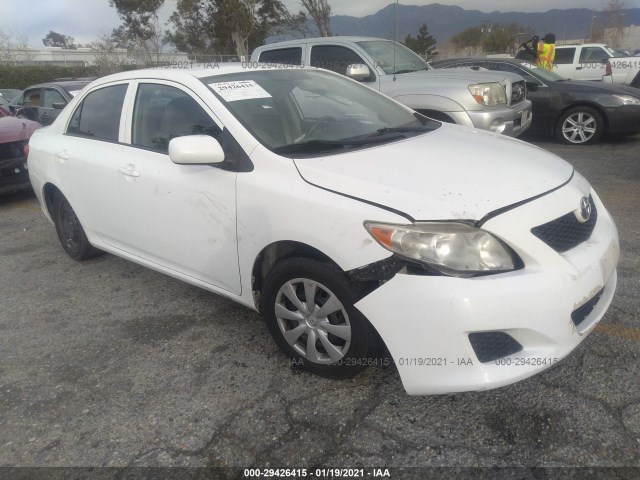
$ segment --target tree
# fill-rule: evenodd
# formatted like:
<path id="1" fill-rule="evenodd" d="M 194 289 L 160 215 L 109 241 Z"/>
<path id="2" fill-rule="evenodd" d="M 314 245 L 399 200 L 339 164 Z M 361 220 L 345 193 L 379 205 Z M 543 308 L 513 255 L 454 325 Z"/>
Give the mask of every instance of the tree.
<path id="1" fill-rule="evenodd" d="M 64 49 L 72 49 L 76 47 L 73 37 L 62 34 L 52 31 L 50 31 L 42 40 L 43 44 L 48 47 L 60 47 Z"/>
<path id="2" fill-rule="evenodd" d="M 96 54 L 95 58 L 95 62 L 96 69 L 99 75 L 105 75 L 117 72 L 121 70 L 122 65 L 129 63 L 130 58 L 127 52 L 115 38 L 113 34 L 109 35 L 105 33 L 99 35 L 98 40 L 91 43 L 91 47 Z"/>
<path id="3" fill-rule="evenodd" d="M 145 61 L 153 60 L 153 54 L 159 55 L 168 42 L 161 28 L 157 13 L 159 8 L 163 5 L 164 0 L 109 0 L 110 5 L 116 9 L 123 24 L 112 32 L 111 42 L 121 48 L 125 48 L 130 52 L 135 53 L 138 57 L 143 56 Z"/>
<path id="4" fill-rule="evenodd" d="M 329 4 L 328 0 L 301 0 L 302 5 L 307 11 L 310 17 L 316 25 L 319 31 L 320 36 L 324 37 L 328 37 L 332 36 L 330 25 L 331 7 Z"/>
<path id="5" fill-rule="evenodd" d="M 411 34 L 408 34 L 403 44 L 418 54 L 427 58 L 435 56 L 438 54 L 436 48 L 437 41 L 428 31 L 426 23 L 423 23 L 418 32 L 417 37 L 414 38 Z"/>
<path id="6" fill-rule="evenodd" d="M 174 32 L 168 32 L 168 38 L 180 50 L 193 54 L 235 54 L 239 56 L 248 56 L 250 48 L 261 45 L 266 37 L 278 26 L 282 24 L 288 12 L 280 0 L 178 0 L 176 9 L 169 19 L 174 27 Z"/>
<path id="7" fill-rule="evenodd" d="M 457 49 L 465 49 L 467 55 L 472 55 L 476 54 L 476 50 L 480 48 L 482 44 L 483 33 L 481 27 L 472 27 L 464 30 L 453 36 L 451 39 Z"/>
<path id="8" fill-rule="evenodd" d="M 625 7 L 625 2 L 621 0 L 609 0 L 604 13 L 606 20 L 606 31 L 602 33 L 606 36 L 606 41 L 612 46 L 617 48 L 620 47 L 624 39 L 624 29 L 626 22 L 626 13 L 623 11 Z"/>

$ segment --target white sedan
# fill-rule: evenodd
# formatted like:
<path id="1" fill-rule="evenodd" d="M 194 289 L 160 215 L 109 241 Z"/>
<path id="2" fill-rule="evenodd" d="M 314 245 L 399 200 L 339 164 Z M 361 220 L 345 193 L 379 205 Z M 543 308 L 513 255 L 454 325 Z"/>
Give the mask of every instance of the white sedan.
<path id="1" fill-rule="evenodd" d="M 614 296 L 619 247 L 615 224 L 589 183 L 566 162 L 543 150 L 503 136 L 433 121 L 366 87 L 331 72 L 313 69 L 250 69 L 237 65 L 193 70 L 144 70 L 117 74 L 94 81 L 76 96 L 51 126 L 32 135 L 28 160 L 30 179 L 46 216 L 54 223 L 63 248 L 75 260 L 85 260 L 104 250 L 222 295 L 261 312 L 275 341 L 290 359 L 309 371 L 333 378 L 349 378 L 370 363 L 380 346 L 387 348 L 409 394 L 430 394 L 489 389 L 518 381 L 550 367 L 571 352 L 601 320 Z"/>

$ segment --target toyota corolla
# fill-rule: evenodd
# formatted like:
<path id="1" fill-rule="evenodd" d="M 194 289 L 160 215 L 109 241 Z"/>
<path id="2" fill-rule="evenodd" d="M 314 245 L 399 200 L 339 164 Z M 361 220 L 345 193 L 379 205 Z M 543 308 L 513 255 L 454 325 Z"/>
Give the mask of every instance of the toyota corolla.
<path id="1" fill-rule="evenodd" d="M 117 74 L 94 81 L 71 101 L 51 126 L 32 135 L 28 160 L 30 179 L 45 214 L 53 223 L 65 252 L 78 261 L 105 251 L 225 296 L 262 313 L 275 342 L 291 360 L 311 372 L 333 378 L 353 377 L 384 346 L 397 367 L 407 393 L 428 394 L 490 389 L 524 379 L 558 362 L 580 344 L 603 317 L 615 293 L 619 246 L 615 224 L 591 185 L 565 161 L 546 151 L 500 135 L 433 121 L 372 90 L 332 72 L 313 69 L 249 69 L 238 65 L 194 70 L 145 70 Z"/>

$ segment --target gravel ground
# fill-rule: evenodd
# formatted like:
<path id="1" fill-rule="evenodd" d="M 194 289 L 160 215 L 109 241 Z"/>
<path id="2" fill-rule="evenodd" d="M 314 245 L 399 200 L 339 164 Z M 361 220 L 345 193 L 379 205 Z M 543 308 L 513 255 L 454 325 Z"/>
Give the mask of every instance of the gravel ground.
<path id="1" fill-rule="evenodd" d="M 392 470 L 401 467 L 521 467 L 511 469 L 474 471 L 486 478 L 550 478 L 540 467 L 632 467 L 636 470 L 557 470 L 577 478 L 640 478 L 640 228 L 640 136 L 587 147 L 567 147 L 535 139 L 531 141 L 564 157 L 591 181 L 618 224 L 622 247 L 618 291 L 609 312 L 593 334 L 569 357 L 547 372 L 519 383 L 488 392 L 424 397 L 406 396 L 394 367 L 370 368 L 351 381 L 332 381 L 296 371 L 276 348 L 258 314 L 212 294 L 110 255 L 77 264 L 63 253 L 53 227 L 45 220 L 31 192 L 0 198 L 0 467 L 0 478 L 71 474 L 62 470 L 13 470 L 6 467 L 290 467 L 365 467 L 365 477 L 376 473 L 371 467 L 389 468 L 393 478 L 427 478 L 424 469 Z M 194 477 L 242 476 L 242 470 L 184 470 L 170 470 Z M 86 478 L 94 478 L 102 471 L 114 476 L 151 470 L 89 470 Z M 440 477 L 468 471 L 441 469 Z"/>

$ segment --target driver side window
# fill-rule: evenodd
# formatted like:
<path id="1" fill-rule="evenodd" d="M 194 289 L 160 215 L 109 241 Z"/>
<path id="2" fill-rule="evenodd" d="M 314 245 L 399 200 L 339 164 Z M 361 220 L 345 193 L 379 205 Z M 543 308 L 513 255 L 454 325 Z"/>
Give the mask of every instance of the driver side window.
<path id="1" fill-rule="evenodd" d="M 146 148 L 168 154 L 168 146 L 171 139 L 182 136 L 193 135 L 209 135 L 219 139 L 222 131 L 214 121 L 192 97 L 180 89 L 171 86 L 158 84 L 141 84 L 138 88 L 133 115 L 132 145 Z"/>

